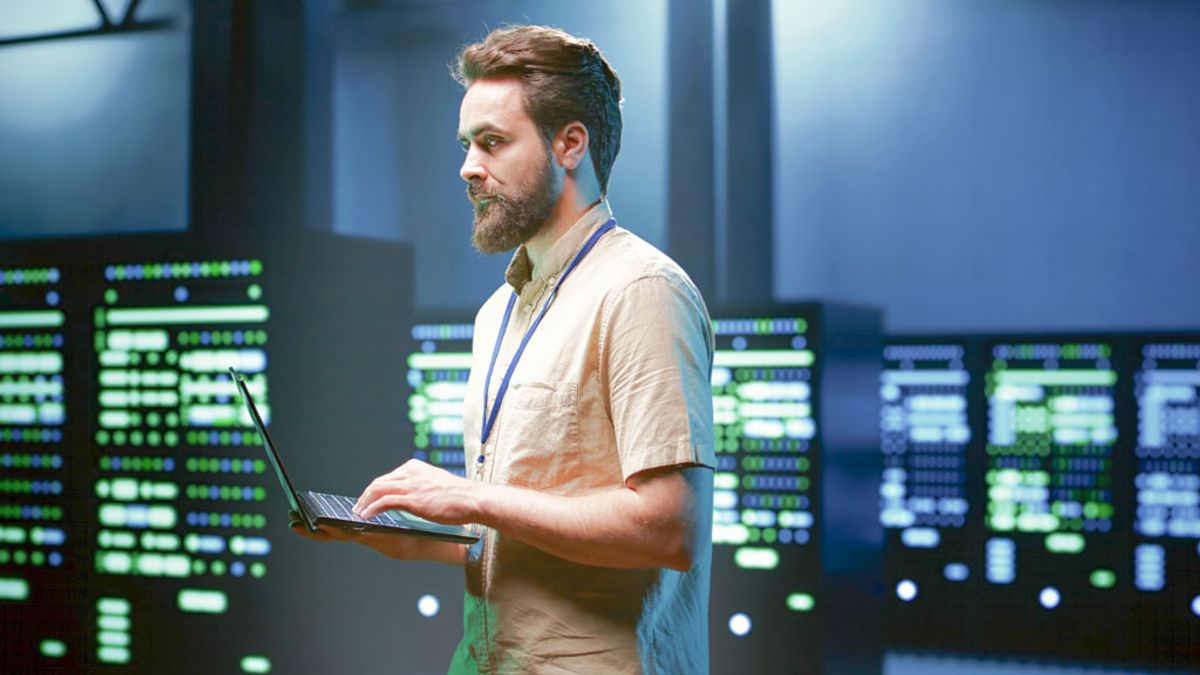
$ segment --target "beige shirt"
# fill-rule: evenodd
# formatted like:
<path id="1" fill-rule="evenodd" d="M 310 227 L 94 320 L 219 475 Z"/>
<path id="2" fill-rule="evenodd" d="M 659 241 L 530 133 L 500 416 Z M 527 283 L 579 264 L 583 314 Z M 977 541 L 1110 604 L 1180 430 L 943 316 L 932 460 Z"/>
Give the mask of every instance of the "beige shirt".
<path id="1" fill-rule="evenodd" d="M 565 281 L 519 361 L 486 447 L 480 450 L 484 382 L 507 303 L 515 290 L 519 297 L 501 344 L 487 396 L 490 408 L 519 343 L 566 267 L 591 234 L 611 218 L 608 204 L 602 201 L 551 246 L 535 279 L 524 246 L 515 254 L 502 285 L 479 311 L 475 324 L 472 367 L 467 389 L 464 422 L 467 477 L 563 495 L 581 495 L 618 488 L 636 473 L 655 468 L 692 465 L 714 466 L 710 377 L 713 349 L 710 319 L 699 292 L 677 264 L 635 235 L 619 227 L 605 234 Z M 489 530 L 468 558 L 463 639 L 452 662 L 451 672 L 508 673 L 707 673 L 708 667 L 707 621 L 711 549 L 705 545 L 692 570 L 599 568 L 570 562 Z"/>

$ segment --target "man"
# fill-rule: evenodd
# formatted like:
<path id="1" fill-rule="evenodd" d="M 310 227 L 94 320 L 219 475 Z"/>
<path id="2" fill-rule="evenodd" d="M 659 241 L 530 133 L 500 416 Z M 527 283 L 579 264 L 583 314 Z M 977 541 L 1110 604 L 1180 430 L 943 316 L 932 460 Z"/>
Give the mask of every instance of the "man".
<path id="1" fill-rule="evenodd" d="M 713 448 L 710 376 L 713 346 L 708 314 L 696 288 L 674 261 L 614 223 L 604 194 L 621 139 L 620 82 L 593 43 L 545 27 L 517 26 L 499 30 L 459 53 L 458 78 L 465 88 L 458 135 L 467 154 L 460 172 L 474 208 L 473 244 L 485 254 L 516 250 L 502 285 L 478 312 L 464 416 L 466 479 L 414 459 L 373 481 L 360 496 L 355 511 L 364 518 L 397 508 L 443 523 L 483 525 L 482 541 L 471 547 L 404 536 L 328 531 L 313 537 L 357 541 L 394 558 L 445 561 L 466 568 L 465 633 L 451 665 L 452 672 L 707 673 L 707 616 L 710 563 Z"/>

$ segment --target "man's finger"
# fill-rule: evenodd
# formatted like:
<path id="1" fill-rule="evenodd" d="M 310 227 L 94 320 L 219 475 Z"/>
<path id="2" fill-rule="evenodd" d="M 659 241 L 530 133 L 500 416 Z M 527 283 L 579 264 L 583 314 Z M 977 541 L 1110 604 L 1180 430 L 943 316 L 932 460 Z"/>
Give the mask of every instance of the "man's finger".
<path id="1" fill-rule="evenodd" d="M 405 509 L 406 495 L 392 493 L 383 495 L 374 500 L 367 503 L 364 507 L 359 510 L 359 517 L 366 519 L 373 517 L 379 513 L 394 509 Z"/>

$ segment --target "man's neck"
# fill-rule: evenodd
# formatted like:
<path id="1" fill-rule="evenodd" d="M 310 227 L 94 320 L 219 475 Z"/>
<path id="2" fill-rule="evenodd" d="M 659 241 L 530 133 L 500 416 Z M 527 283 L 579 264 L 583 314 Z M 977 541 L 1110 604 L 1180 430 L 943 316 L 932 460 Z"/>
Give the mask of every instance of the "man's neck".
<path id="1" fill-rule="evenodd" d="M 538 276 L 545 254 L 581 217 L 602 200 L 600 196 L 593 201 L 585 203 L 577 192 L 570 195 L 564 193 L 556 204 L 551 216 L 544 227 L 524 244 L 531 266 L 531 275 L 534 279 Z"/>

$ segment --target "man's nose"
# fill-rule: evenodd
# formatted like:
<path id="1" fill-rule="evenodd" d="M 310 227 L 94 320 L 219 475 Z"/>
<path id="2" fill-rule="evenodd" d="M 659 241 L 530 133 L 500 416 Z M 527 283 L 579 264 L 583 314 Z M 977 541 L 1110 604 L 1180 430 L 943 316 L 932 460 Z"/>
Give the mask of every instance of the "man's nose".
<path id="1" fill-rule="evenodd" d="M 476 149 L 473 147 L 468 150 L 463 163 L 460 168 L 460 177 L 468 183 L 481 182 L 486 178 L 486 171 L 479 157 Z"/>

